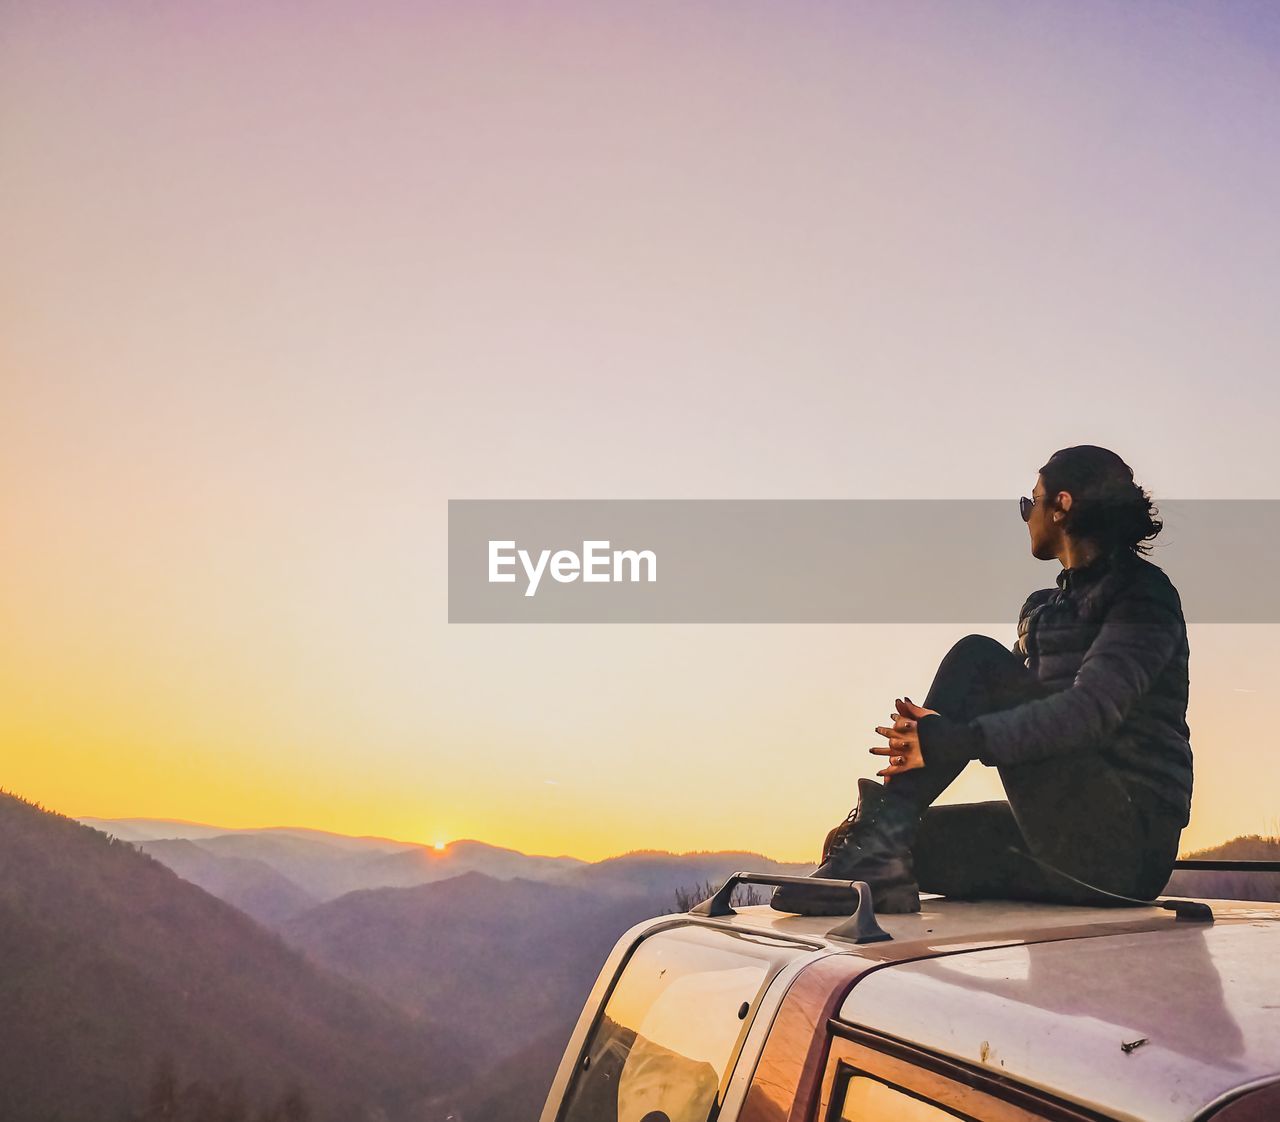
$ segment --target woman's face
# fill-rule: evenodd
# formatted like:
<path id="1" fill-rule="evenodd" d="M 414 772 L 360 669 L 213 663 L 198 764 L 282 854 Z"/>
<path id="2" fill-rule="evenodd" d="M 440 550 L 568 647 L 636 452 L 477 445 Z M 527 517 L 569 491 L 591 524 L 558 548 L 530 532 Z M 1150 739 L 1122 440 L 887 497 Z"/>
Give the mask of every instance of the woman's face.
<path id="1" fill-rule="evenodd" d="M 1027 525 L 1030 538 L 1032 555 L 1041 560 L 1048 560 L 1057 557 L 1062 543 L 1063 533 L 1060 524 L 1054 520 L 1050 497 L 1046 495 L 1043 477 L 1038 475 L 1030 496 L 1036 501 L 1030 512 Z"/>

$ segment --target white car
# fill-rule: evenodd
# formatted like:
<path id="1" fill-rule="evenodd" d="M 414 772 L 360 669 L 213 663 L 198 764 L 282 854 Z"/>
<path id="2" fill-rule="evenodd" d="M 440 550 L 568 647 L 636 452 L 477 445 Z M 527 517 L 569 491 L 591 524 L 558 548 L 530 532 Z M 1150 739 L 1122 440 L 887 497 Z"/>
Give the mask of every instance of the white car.
<path id="1" fill-rule="evenodd" d="M 873 917 L 867 892 L 856 916 L 795 917 L 761 905 L 732 910 L 727 904 L 736 883 L 780 884 L 797 878 L 738 873 L 692 912 L 647 919 L 624 934 L 605 963 L 571 1037 L 541 1116 L 541 1122 L 1080 1122 L 1280 1122 L 1280 904 L 1166 898 L 1154 905 L 1107 908 L 1004 902 L 966 902 L 924 896 L 920 913 Z"/>

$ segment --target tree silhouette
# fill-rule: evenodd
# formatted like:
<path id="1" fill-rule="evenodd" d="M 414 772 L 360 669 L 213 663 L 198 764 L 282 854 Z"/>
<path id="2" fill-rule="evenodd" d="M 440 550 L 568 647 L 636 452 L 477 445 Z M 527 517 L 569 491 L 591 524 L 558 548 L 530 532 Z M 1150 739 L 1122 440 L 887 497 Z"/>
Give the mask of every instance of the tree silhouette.
<path id="1" fill-rule="evenodd" d="M 726 880 L 715 882 L 708 879 L 689 887 L 682 887 L 675 890 L 675 906 L 668 912 L 686 912 L 699 903 L 715 894 Z M 733 907 L 743 907 L 759 905 L 768 902 L 764 892 L 755 885 L 738 884 L 729 898 Z"/>

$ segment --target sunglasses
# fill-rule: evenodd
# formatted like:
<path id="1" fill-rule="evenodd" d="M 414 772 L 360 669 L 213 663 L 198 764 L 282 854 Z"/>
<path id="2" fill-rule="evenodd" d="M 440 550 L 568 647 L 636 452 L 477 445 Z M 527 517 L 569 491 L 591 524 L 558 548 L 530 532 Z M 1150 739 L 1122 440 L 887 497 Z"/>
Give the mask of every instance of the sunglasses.
<path id="1" fill-rule="evenodd" d="M 1019 502 L 1020 514 L 1024 522 L 1029 521 L 1030 514 L 1032 509 L 1040 499 L 1036 498 L 1020 497 Z"/>

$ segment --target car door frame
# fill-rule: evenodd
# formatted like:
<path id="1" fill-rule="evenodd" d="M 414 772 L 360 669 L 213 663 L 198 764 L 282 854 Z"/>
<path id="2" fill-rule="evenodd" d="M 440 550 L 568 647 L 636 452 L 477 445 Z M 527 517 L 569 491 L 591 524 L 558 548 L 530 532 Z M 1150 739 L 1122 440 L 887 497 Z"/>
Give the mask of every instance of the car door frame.
<path id="1" fill-rule="evenodd" d="M 832 1038 L 820 1087 L 816 1118 L 826 1122 L 840 1122 L 841 1095 L 850 1079 L 861 1074 L 958 1115 L 959 1120 L 973 1119 L 982 1122 L 1115 1122 L 1109 1117 L 995 1073 L 988 1072 L 884 1035 L 834 1020 L 827 1025 Z"/>

